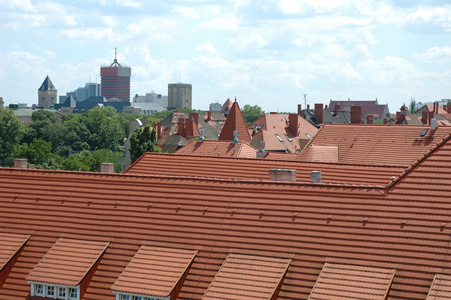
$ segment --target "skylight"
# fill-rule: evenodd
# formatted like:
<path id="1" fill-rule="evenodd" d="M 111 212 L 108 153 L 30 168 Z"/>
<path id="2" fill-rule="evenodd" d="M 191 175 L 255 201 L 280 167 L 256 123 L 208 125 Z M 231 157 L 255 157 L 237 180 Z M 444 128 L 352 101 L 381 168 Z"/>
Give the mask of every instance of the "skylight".
<path id="1" fill-rule="evenodd" d="M 427 133 L 429 129 L 425 129 L 421 132 L 420 137 L 424 137 Z"/>
<path id="2" fill-rule="evenodd" d="M 284 133 L 286 134 L 284 134 L 288 141 L 291 142 L 292 142 L 292 139 L 287 135 L 289 134 Z"/>
<path id="3" fill-rule="evenodd" d="M 257 131 L 258 131 L 262 129 L 263 125 L 264 124 L 260 124 L 259 126 L 258 124 Z"/>
<path id="4" fill-rule="evenodd" d="M 254 128 L 258 125 L 254 123 L 255 124 L 251 124 L 253 125 L 249 128 L 252 129 L 256 129 Z"/>
<path id="5" fill-rule="evenodd" d="M 307 132 L 306 134 L 307 137 L 310 141 L 312 138 Z"/>
<path id="6" fill-rule="evenodd" d="M 283 139 L 279 136 L 280 135 L 276 133 L 275 135 L 280 142 L 283 142 Z"/>

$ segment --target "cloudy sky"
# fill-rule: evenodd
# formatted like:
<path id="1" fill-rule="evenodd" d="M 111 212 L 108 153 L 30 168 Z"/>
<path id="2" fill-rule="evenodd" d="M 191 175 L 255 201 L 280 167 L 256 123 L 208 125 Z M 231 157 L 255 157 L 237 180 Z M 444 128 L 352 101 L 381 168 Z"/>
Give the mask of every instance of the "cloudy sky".
<path id="1" fill-rule="evenodd" d="M 48 74 L 61 96 L 89 82 L 100 82 L 100 65 L 113 62 L 115 46 L 119 62 L 132 66 L 132 95 L 141 95 L 153 91 L 167 96 L 167 83 L 183 82 L 193 84 L 193 107 L 206 110 L 210 103 L 236 98 L 240 104 L 260 105 L 266 112 L 274 111 L 287 112 L 296 111 L 298 102 L 304 106 L 304 93 L 308 104 L 329 103 L 330 99 L 373 100 L 377 98 L 380 103 L 388 103 L 392 114 L 413 97 L 417 102 L 431 101 L 451 98 L 451 5 L 449 0 L 320 0 L 170 0 L 166 1 L 108 0 L 0 0 L 0 94 L 6 103 L 37 103 L 37 90 Z"/>

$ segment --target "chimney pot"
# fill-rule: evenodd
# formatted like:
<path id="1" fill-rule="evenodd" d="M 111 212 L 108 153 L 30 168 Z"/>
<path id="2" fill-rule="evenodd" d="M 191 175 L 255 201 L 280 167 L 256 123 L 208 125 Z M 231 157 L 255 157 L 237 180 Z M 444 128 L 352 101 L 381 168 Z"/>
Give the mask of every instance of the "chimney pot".
<path id="1" fill-rule="evenodd" d="M 437 119 L 436 118 L 432 118 L 431 121 L 431 125 L 430 123 L 431 127 L 431 131 L 433 131 L 437 129 L 438 125 Z"/>
<path id="2" fill-rule="evenodd" d="M 269 180 L 272 181 L 278 181 L 296 182 L 296 180 L 297 170 L 287 169 L 270 169 L 269 172 Z"/>
<path id="3" fill-rule="evenodd" d="M 314 114 L 318 122 L 318 124 L 322 124 L 323 122 L 323 105 L 322 103 L 318 103 L 316 104 L 315 105 Z"/>
<path id="4" fill-rule="evenodd" d="M 27 167 L 27 159 L 15 159 L 14 162 L 14 168 L 26 169 Z"/>
<path id="5" fill-rule="evenodd" d="M 114 163 L 101 163 L 101 173 L 114 173 Z"/>
<path id="6" fill-rule="evenodd" d="M 298 115 L 301 115 L 302 113 L 302 105 L 300 104 L 298 104 Z"/>
<path id="7" fill-rule="evenodd" d="M 314 183 L 321 183 L 321 171 L 311 171 L 311 182 Z"/>
<path id="8" fill-rule="evenodd" d="M 362 122 L 362 106 L 351 106 L 351 123 L 354 124 L 361 124 Z"/>

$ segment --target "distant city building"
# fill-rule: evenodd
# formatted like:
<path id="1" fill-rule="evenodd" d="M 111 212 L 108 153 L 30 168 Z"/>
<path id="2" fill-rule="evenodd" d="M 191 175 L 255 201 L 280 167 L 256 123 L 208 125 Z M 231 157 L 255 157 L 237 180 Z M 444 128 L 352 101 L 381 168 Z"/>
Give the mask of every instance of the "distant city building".
<path id="1" fill-rule="evenodd" d="M 131 69 L 129 66 L 121 65 L 117 60 L 115 52 L 115 57 L 114 61 L 111 65 L 107 66 L 102 66 L 100 71 L 101 79 L 101 95 L 108 99 L 113 98 L 117 98 L 124 102 L 130 102 L 130 85 Z"/>
<path id="2" fill-rule="evenodd" d="M 75 101 L 80 102 L 84 101 L 93 96 L 100 96 L 100 84 L 96 83 L 87 83 L 86 82 L 85 87 L 80 87 L 74 91 L 72 92 L 68 92 L 67 91 L 66 96 L 60 96 L 59 99 L 59 103 L 64 103 L 66 100 L 68 96 L 72 96 L 75 100 Z"/>
<path id="3" fill-rule="evenodd" d="M 134 111 L 142 115 L 150 115 L 157 112 L 164 111 L 166 110 L 166 107 L 164 107 L 161 105 L 157 103 L 137 102 L 131 102 L 130 104 L 132 108 L 139 109 Z"/>
<path id="4" fill-rule="evenodd" d="M 57 90 L 48 76 L 47 76 L 42 84 L 38 90 L 38 107 L 45 108 L 43 109 L 48 109 L 52 107 L 53 105 L 57 103 Z"/>
<path id="5" fill-rule="evenodd" d="M 192 85 L 183 83 L 174 83 L 172 84 L 168 84 L 168 109 L 174 109 L 187 108 L 192 109 Z"/>
<path id="6" fill-rule="evenodd" d="M 3 98 L 1 96 L 0 98 L 0 108 L 3 108 L 4 104 Z"/>
<path id="7" fill-rule="evenodd" d="M 209 106 L 209 110 L 212 111 L 219 111 L 220 113 L 222 106 L 220 103 L 216 102 L 217 103 L 211 103 Z"/>
<path id="8" fill-rule="evenodd" d="M 164 107 L 167 107 L 168 105 L 168 96 L 163 96 L 162 94 L 158 94 L 153 91 L 150 93 L 146 93 L 146 95 L 144 96 L 140 96 L 137 94 L 134 96 L 133 101 L 133 102 L 140 103 L 156 103 Z"/>

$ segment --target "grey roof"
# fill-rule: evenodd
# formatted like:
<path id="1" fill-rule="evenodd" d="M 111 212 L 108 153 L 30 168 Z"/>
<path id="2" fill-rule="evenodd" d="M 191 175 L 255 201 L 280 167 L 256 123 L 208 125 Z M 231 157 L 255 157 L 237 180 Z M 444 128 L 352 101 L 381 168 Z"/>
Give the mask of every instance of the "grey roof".
<path id="1" fill-rule="evenodd" d="M 47 91 L 51 90 L 52 91 L 56 91 L 56 87 L 53 84 L 49 77 L 47 76 L 42 84 L 38 90 L 43 91 Z"/>

